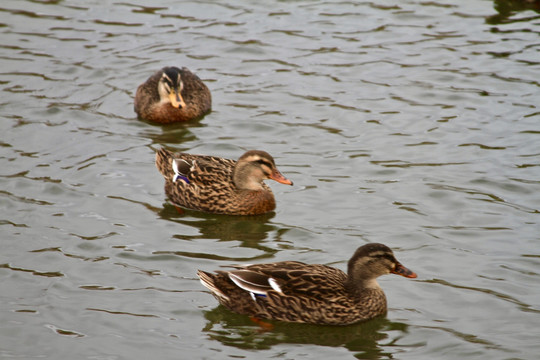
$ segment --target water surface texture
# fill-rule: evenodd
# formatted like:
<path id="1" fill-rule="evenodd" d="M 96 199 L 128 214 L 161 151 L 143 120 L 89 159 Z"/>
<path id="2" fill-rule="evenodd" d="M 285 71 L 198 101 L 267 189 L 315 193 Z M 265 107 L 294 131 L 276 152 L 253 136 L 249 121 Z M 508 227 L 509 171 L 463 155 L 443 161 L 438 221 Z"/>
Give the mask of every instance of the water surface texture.
<path id="1" fill-rule="evenodd" d="M 340 359 L 534 359 L 540 351 L 540 13 L 538 3 L 475 0 L 449 1 L 152 1 L 45 1 L 3 0 L 0 6 L 0 141 L 1 248 L 0 259 L 0 357 L 30 359 Z M 196 269 L 212 270 L 229 263 L 292 260 L 328 264 L 344 269 L 353 250 L 369 241 L 390 245 L 399 260 L 419 275 L 416 280 L 387 275 L 379 280 L 388 297 L 388 316 L 345 328 L 276 323 L 274 330 L 263 332 L 250 319 L 225 311 L 196 279 Z M 163 146 L 171 149 L 236 158 L 249 148 L 271 152 L 283 174 L 295 182 L 293 188 L 269 181 L 278 203 L 275 213 L 254 217 L 215 216 L 193 212 L 179 213 L 166 201 L 162 178 L 153 165 L 155 150 Z M 171 65 L 188 67 L 206 82 L 213 94 L 213 111 L 200 121 L 163 127 L 138 120 L 132 108 L 136 87 L 159 68 Z"/>

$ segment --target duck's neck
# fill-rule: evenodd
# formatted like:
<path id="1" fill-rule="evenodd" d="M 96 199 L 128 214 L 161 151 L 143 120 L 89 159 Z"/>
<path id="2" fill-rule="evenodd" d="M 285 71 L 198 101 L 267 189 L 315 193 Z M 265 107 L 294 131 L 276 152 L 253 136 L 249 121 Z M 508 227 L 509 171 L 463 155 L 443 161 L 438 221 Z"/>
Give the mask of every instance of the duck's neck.
<path id="1" fill-rule="evenodd" d="M 363 288 L 366 289 L 381 289 L 381 288 L 376 279 L 370 279 L 363 282 Z"/>
<path id="2" fill-rule="evenodd" d="M 376 278 L 367 279 L 359 279 L 354 277 L 349 277 L 346 283 L 346 287 L 350 293 L 357 295 L 367 292 L 376 291 L 382 291 L 382 290 L 377 281 Z"/>
<path id="3" fill-rule="evenodd" d="M 262 177 L 257 176 L 253 176 L 253 170 L 248 168 L 245 164 L 241 164 L 241 166 L 236 166 L 233 172 L 233 181 L 236 187 L 241 190 L 247 190 L 260 191 L 264 190 L 262 183 Z"/>
<path id="4" fill-rule="evenodd" d="M 375 279 L 365 282 L 361 284 L 352 284 L 349 282 L 345 285 L 355 302 L 357 307 L 364 315 L 366 319 L 375 316 L 383 314 L 387 311 L 387 304 L 386 297 L 383 290 L 380 287 Z"/>
<path id="5" fill-rule="evenodd" d="M 238 189 L 244 190 L 263 191 L 262 182 L 254 180 L 255 179 L 249 178 L 233 177 L 234 184 L 235 184 Z"/>

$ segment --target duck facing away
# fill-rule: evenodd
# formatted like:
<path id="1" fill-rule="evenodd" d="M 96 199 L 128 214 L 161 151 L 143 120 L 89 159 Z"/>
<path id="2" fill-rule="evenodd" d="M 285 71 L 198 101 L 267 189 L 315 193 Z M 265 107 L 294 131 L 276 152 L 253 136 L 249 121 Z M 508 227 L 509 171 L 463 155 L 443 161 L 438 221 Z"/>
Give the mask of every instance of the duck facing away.
<path id="1" fill-rule="evenodd" d="M 346 325 L 370 319 L 386 313 L 387 309 L 386 297 L 376 280 L 379 276 L 392 273 L 411 278 L 416 278 L 416 274 L 399 263 L 394 256 L 392 250 L 383 244 L 371 243 L 359 247 L 348 263 L 348 273 L 332 267 L 317 264 L 311 265 L 295 261 L 287 261 L 264 264 L 232 266 L 235 270 L 210 273 L 199 270 L 198 275 L 202 284 L 209 289 L 219 302 L 227 308 L 237 313 L 248 315 L 261 319 L 268 319 L 292 322 L 333 325 Z"/>
<path id="2" fill-rule="evenodd" d="M 140 85 L 137 89 L 134 102 L 134 109 L 140 118 L 148 121 L 165 124 L 176 122 L 183 122 L 200 118 L 206 114 L 211 110 L 211 95 L 209 90 L 205 84 L 194 74 L 184 67 L 180 69 L 176 67 L 165 67 L 148 78 L 146 82 Z"/>
<path id="3" fill-rule="evenodd" d="M 174 154 L 166 149 L 161 149 L 156 154 L 156 166 L 165 179 L 165 192 L 173 204 L 185 208 L 218 214 L 239 215 L 256 215 L 266 213 L 275 209 L 275 199 L 271 190 L 262 180 L 271 179 L 283 184 L 292 185 L 292 181 L 286 178 L 279 172 L 271 155 L 266 152 L 258 150 L 251 150 L 245 153 L 236 161 L 212 156 L 183 153 Z"/>

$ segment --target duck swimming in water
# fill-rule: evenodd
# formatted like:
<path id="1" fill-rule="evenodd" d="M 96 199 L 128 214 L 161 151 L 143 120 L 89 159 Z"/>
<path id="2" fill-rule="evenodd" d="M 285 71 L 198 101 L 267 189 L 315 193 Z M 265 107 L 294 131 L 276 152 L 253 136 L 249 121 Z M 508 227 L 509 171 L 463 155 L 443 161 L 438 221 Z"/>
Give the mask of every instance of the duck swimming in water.
<path id="1" fill-rule="evenodd" d="M 409 278 L 417 278 L 416 274 L 402 265 L 395 257 L 391 249 L 382 244 L 372 243 L 359 247 L 349 261 L 347 273 L 332 267 L 318 264 L 310 265 L 295 261 L 284 261 L 275 263 L 231 266 L 235 269 L 228 271 L 221 270 L 211 273 L 199 270 L 198 275 L 202 284 L 207 287 L 222 305 L 236 313 L 248 315 L 260 319 L 268 319 L 304 323 L 332 325 L 346 325 L 370 319 L 386 313 L 387 309 L 386 297 L 376 280 L 379 276 L 392 273 Z"/>
<path id="2" fill-rule="evenodd" d="M 180 69 L 176 67 L 165 67 L 148 78 L 146 82 L 140 85 L 137 89 L 134 102 L 134 110 L 140 118 L 149 121 L 164 124 L 176 122 L 183 122 L 201 118 L 211 110 L 211 95 L 209 90 L 205 84 L 194 74 L 184 67 Z"/>
<path id="3" fill-rule="evenodd" d="M 182 153 L 175 154 L 165 149 L 161 149 L 156 154 L 156 166 L 165 179 L 165 192 L 173 204 L 185 208 L 218 214 L 241 215 L 256 215 L 266 213 L 274 210 L 276 205 L 274 196 L 270 188 L 262 180 L 271 179 L 283 184 L 292 185 L 292 181 L 284 177 L 276 167 L 273 157 L 265 151 L 257 150 L 246 151 L 237 161 L 213 156 Z"/>

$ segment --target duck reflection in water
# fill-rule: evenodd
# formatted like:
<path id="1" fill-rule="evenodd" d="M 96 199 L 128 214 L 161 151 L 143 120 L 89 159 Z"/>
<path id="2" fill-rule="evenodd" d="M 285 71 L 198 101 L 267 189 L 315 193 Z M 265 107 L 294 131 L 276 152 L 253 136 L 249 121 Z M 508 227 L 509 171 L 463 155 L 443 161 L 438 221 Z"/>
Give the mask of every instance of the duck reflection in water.
<path id="1" fill-rule="evenodd" d="M 184 209 L 180 214 L 173 205 L 166 203 L 157 213 L 162 219 L 173 221 L 179 224 L 196 230 L 183 231 L 179 225 L 179 232 L 171 237 L 176 239 L 189 241 L 201 239 L 214 239 L 220 241 L 238 241 L 238 247 L 253 249 L 257 250 L 257 256 L 252 258 L 224 258 L 213 249 L 196 254 L 180 251 L 160 251 L 160 253 L 170 253 L 181 256 L 224 260 L 232 262 L 257 261 L 272 258 L 279 249 L 273 247 L 265 246 L 266 241 L 279 241 L 289 229 L 274 225 L 269 221 L 275 216 L 275 212 L 254 216 L 234 216 L 211 214 Z"/>
<path id="2" fill-rule="evenodd" d="M 158 214 L 162 219 L 173 221 L 191 227 L 196 227 L 200 232 L 195 235 L 181 235 L 179 234 L 175 237 L 186 240 L 203 239 L 217 239 L 225 241 L 232 240 L 252 242 L 264 240 L 268 238 L 270 232 L 277 231 L 281 229 L 270 223 L 270 220 L 275 217 L 275 212 L 271 212 L 255 216 L 234 216 L 211 214 L 185 209 L 179 209 L 168 203 L 164 203 L 162 208 Z"/>
<path id="3" fill-rule="evenodd" d="M 207 323 L 202 331 L 208 334 L 209 338 L 220 342 L 224 345 L 244 349 L 262 350 L 271 348 L 276 345 L 291 344 L 308 344 L 332 347 L 343 347 L 354 353 L 354 356 L 360 359 L 371 359 L 392 358 L 392 354 L 385 351 L 380 343 L 391 336 L 398 337 L 407 332 L 407 324 L 390 321 L 383 316 L 369 321 L 346 326 L 327 326 L 271 321 L 272 331 L 264 331 L 247 317 L 230 312 L 221 305 L 211 310 L 204 313 Z M 394 335 L 389 335 L 390 331 Z"/>
<path id="4" fill-rule="evenodd" d="M 515 17 L 516 13 L 523 11 L 533 11 L 540 14 L 540 0 L 494 0 L 494 8 L 497 12 L 497 14 L 486 17 L 486 23 L 493 25 L 510 23 L 515 22 L 526 23 L 527 20 L 533 20 L 537 17 L 532 15 L 529 19 L 523 18 L 523 16 Z"/>

